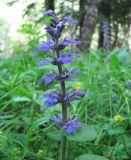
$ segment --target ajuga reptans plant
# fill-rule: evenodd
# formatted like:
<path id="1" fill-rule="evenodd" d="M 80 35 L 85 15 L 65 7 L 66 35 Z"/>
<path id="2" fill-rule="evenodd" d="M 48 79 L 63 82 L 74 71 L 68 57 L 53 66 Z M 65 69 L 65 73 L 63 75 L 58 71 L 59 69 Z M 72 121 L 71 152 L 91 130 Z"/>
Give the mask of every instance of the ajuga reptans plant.
<path id="1" fill-rule="evenodd" d="M 102 28 L 104 40 L 104 46 L 106 50 L 109 50 L 110 48 L 110 29 L 109 22 L 106 20 L 105 19 L 102 23 Z"/>
<path id="2" fill-rule="evenodd" d="M 69 134 L 74 134 L 78 129 L 82 127 L 82 125 L 78 120 L 78 119 L 75 114 L 70 117 L 67 117 L 67 109 L 69 105 L 72 101 L 79 100 L 81 96 L 85 95 L 87 93 L 78 89 L 73 89 L 67 90 L 65 85 L 65 81 L 69 81 L 72 80 L 73 74 L 81 71 L 74 69 L 66 69 L 65 66 L 70 63 L 72 62 L 74 57 L 78 57 L 81 56 L 77 53 L 71 52 L 65 53 L 63 50 L 70 45 L 79 45 L 80 41 L 77 39 L 69 39 L 65 37 L 62 41 L 61 39 L 62 33 L 65 27 L 66 23 L 71 23 L 69 24 L 74 25 L 78 22 L 69 16 L 67 16 L 59 20 L 53 10 L 49 10 L 45 12 L 44 11 L 44 15 L 48 15 L 52 17 L 50 26 L 48 26 L 44 29 L 49 33 L 50 39 L 45 42 L 41 42 L 36 48 L 35 50 L 36 54 L 39 50 L 46 52 L 44 51 L 53 51 L 52 55 L 50 57 L 49 55 L 44 59 L 40 61 L 38 65 L 42 66 L 46 64 L 50 64 L 56 66 L 56 72 L 54 72 L 50 74 L 45 74 L 42 78 L 37 81 L 41 82 L 44 81 L 45 85 L 49 85 L 52 81 L 57 80 L 60 85 L 60 89 L 53 90 L 47 94 L 43 94 L 42 96 L 45 100 L 43 107 L 47 107 L 49 108 L 54 106 L 59 103 L 60 103 L 62 108 L 62 112 L 61 116 L 55 116 L 51 117 L 51 121 L 53 121 L 62 131 L 62 140 L 61 153 L 60 160 L 64 160 L 65 159 L 66 149 L 66 135 Z"/>

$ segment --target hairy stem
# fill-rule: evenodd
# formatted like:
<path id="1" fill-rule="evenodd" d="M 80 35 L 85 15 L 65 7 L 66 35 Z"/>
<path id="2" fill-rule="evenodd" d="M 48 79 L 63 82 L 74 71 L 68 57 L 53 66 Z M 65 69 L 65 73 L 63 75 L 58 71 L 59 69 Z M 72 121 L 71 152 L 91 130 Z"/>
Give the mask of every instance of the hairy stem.
<path id="1" fill-rule="evenodd" d="M 62 131 L 62 140 L 61 153 L 60 160 L 65 160 L 66 152 L 66 137 Z M 62 116 L 63 122 L 66 122 L 67 118 L 67 109 L 65 101 L 63 100 L 62 99 Z M 60 82 L 62 96 L 63 98 L 64 99 L 65 95 L 66 95 L 65 86 L 65 82 L 63 81 Z M 62 75 L 62 66 L 60 65 L 58 65 L 59 75 Z"/>
<path id="2" fill-rule="evenodd" d="M 67 141 L 66 137 L 62 132 L 62 146 L 61 151 L 60 160 L 65 160 L 66 158 L 66 149 Z"/>
<path id="3" fill-rule="evenodd" d="M 65 82 L 64 81 L 60 81 L 61 90 L 62 98 L 62 117 L 64 124 L 66 122 L 67 118 L 67 110 L 66 101 L 65 103 L 64 99 L 66 95 Z M 62 142 L 61 151 L 60 160 L 65 160 L 66 156 L 66 146 L 67 142 L 66 137 L 62 131 Z M 59 75 L 61 78 L 63 73 L 62 66 L 61 64 L 58 64 L 58 69 Z M 59 51 L 57 51 L 56 54 L 57 54 L 57 58 L 61 57 L 60 56 Z M 56 45 L 58 45 L 58 39 L 56 42 Z"/>
<path id="4" fill-rule="evenodd" d="M 67 118 L 67 109 L 66 104 L 64 100 L 64 99 L 66 95 L 65 86 L 65 82 L 64 81 L 60 81 L 61 91 L 63 99 L 62 102 L 62 116 L 63 122 L 66 122 Z M 58 66 L 59 75 L 62 76 L 62 67 L 63 66 L 59 65 Z"/>

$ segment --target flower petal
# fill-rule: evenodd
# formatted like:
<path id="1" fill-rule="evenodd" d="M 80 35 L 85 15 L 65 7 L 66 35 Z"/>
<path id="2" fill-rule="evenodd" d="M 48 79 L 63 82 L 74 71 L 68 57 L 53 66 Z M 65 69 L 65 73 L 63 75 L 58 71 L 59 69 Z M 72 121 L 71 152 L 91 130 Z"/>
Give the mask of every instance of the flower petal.
<path id="1" fill-rule="evenodd" d="M 76 132 L 77 129 L 81 127 L 82 127 L 81 123 L 79 122 L 76 116 L 71 116 L 73 117 L 69 118 L 67 123 L 65 124 L 64 125 L 62 128 L 67 134 L 74 134 L 72 133 Z"/>
<path id="2" fill-rule="evenodd" d="M 70 52 L 66 54 L 61 56 L 58 58 L 58 62 L 62 64 L 68 64 L 72 62 L 73 61 L 72 57 L 75 56 L 79 57 L 80 55 L 76 53 L 72 53 Z"/>
<path id="3" fill-rule="evenodd" d="M 46 58 L 44 59 L 40 61 L 39 60 L 38 66 L 42 66 L 49 63 L 53 62 L 54 61 Z"/>
<path id="4" fill-rule="evenodd" d="M 50 120 L 58 124 L 62 123 L 62 118 L 58 116 L 54 116 L 50 118 Z"/>
<path id="5" fill-rule="evenodd" d="M 81 42 L 77 39 L 69 39 L 65 38 L 62 43 L 64 45 L 75 44 L 79 45 L 80 43 Z"/>
<path id="6" fill-rule="evenodd" d="M 56 80 L 57 75 L 53 74 L 46 74 L 46 76 L 45 74 L 43 78 L 45 82 L 45 85 L 47 85 L 53 81 L 55 78 Z"/>
<path id="7" fill-rule="evenodd" d="M 57 93 L 53 92 L 49 92 L 51 93 L 44 94 L 43 97 L 44 98 L 46 99 L 44 105 L 44 107 L 51 107 L 59 103 L 60 99 L 60 97 Z"/>
<path id="8" fill-rule="evenodd" d="M 42 82 L 44 80 L 45 81 L 45 85 L 47 85 L 51 83 L 55 78 L 56 80 L 57 75 L 55 74 L 48 74 L 44 75 L 40 80 L 39 78 L 38 82 Z"/>
<path id="9" fill-rule="evenodd" d="M 72 23 L 70 24 L 75 25 L 77 22 L 78 21 L 74 19 L 69 16 L 64 17 L 61 21 L 60 19 L 59 25 L 63 25 L 67 22 Z"/>
<path id="10" fill-rule="evenodd" d="M 54 11 L 53 10 L 49 10 L 42 13 L 45 15 L 49 15 L 53 17 L 54 19 L 54 20 L 58 21 L 58 19 Z"/>
<path id="11" fill-rule="evenodd" d="M 54 49 L 55 48 L 55 44 L 53 40 L 48 40 L 47 42 L 43 42 L 38 45 L 35 50 L 35 52 L 38 52 L 39 50 L 42 51 L 46 51 L 50 49 Z"/>

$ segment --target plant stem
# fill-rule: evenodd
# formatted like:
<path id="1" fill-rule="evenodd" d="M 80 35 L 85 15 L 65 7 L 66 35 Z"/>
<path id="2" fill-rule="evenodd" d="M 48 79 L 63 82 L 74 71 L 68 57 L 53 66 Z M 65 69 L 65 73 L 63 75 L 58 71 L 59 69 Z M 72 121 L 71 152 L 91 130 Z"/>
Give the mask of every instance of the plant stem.
<path id="1" fill-rule="evenodd" d="M 63 100 L 62 101 L 62 115 L 63 123 L 65 123 L 67 119 L 67 109 L 66 104 L 64 100 L 64 98 L 66 95 L 65 86 L 65 82 L 64 81 L 60 81 L 61 91 Z M 61 155 L 60 160 L 65 160 L 66 152 L 66 137 L 62 131 L 62 144 L 61 148 L 62 146 L 61 151 Z M 61 77 L 62 73 L 62 66 L 60 65 L 58 65 L 59 74 Z"/>
<path id="2" fill-rule="evenodd" d="M 63 122 L 66 122 L 67 118 L 67 109 L 66 104 L 64 100 L 64 99 L 66 95 L 65 86 L 65 82 L 64 81 L 60 81 L 61 91 L 63 100 L 62 101 L 62 116 Z M 59 76 L 62 76 L 62 66 L 60 65 L 58 65 Z"/>
<path id="3" fill-rule="evenodd" d="M 66 137 L 62 132 L 62 146 L 61 151 L 60 160 L 65 160 L 66 156 L 66 149 L 67 141 Z"/>
<path id="4" fill-rule="evenodd" d="M 62 117 L 63 123 L 65 123 L 67 119 L 67 108 L 65 100 L 64 102 L 65 95 L 66 97 L 65 82 L 64 81 L 60 81 L 61 90 L 62 98 Z M 66 156 L 66 146 L 67 142 L 66 137 L 62 131 L 62 140 L 61 144 L 62 142 L 61 151 L 60 160 L 65 160 Z M 62 69 L 62 65 L 60 64 L 58 64 L 58 68 L 59 76 L 62 77 L 63 71 Z M 60 56 L 59 51 L 57 51 L 56 54 L 57 54 L 57 58 L 61 57 Z M 56 40 L 56 45 L 58 45 L 58 40 Z"/>

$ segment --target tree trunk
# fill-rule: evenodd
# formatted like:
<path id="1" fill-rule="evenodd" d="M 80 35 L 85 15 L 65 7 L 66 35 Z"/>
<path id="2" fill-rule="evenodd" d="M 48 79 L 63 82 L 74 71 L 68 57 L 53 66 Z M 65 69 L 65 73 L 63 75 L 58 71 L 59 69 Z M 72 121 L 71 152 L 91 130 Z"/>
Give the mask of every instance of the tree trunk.
<path id="1" fill-rule="evenodd" d="M 84 49 L 86 49 L 90 47 L 90 42 L 91 44 L 92 37 L 96 24 L 96 20 L 97 16 L 98 8 L 100 1 L 101 0 L 90 0 L 90 4 L 89 2 L 88 8 L 85 15 L 82 29 L 81 34 L 81 47 Z"/>
<path id="2" fill-rule="evenodd" d="M 104 0 L 102 1 L 101 2 L 98 9 L 99 11 L 100 18 L 101 16 L 102 18 L 100 22 L 99 31 L 98 47 L 99 48 L 103 48 L 104 46 L 104 38 L 103 33 L 104 35 L 102 28 L 102 23 L 103 21 L 107 21 L 110 22 L 111 11 L 111 7 L 110 3 Z"/>
<path id="3" fill-rule="evenodd" d="M 80 14 L 79 19 L 80 33 L 80 40 L 81 38 L 82 33 L 82 29 L 84 18 L 84 17 L 86 10 L 85 10 L 87 2 L 86 5 L 84 0 L 79 0 L 79 8 L 80 6 L 79 11 L 79 16 Z M 86 1 L 87 1 L 88 0 L 86 0 Z"/>
<path id="4" fill-rule="evenodd" d="M 48 9 L 54 10 L 54 0 L 45 0 L 45 6 L 46 10 L 50 10 Z"/>
<path id="5" fill-rule="evenodd" d="M 102 28 L 102 23 L 100 23 L 99 29 L 99 33 L 98 44 L 98 48 L 103 48 L 104 38 Z"/>

